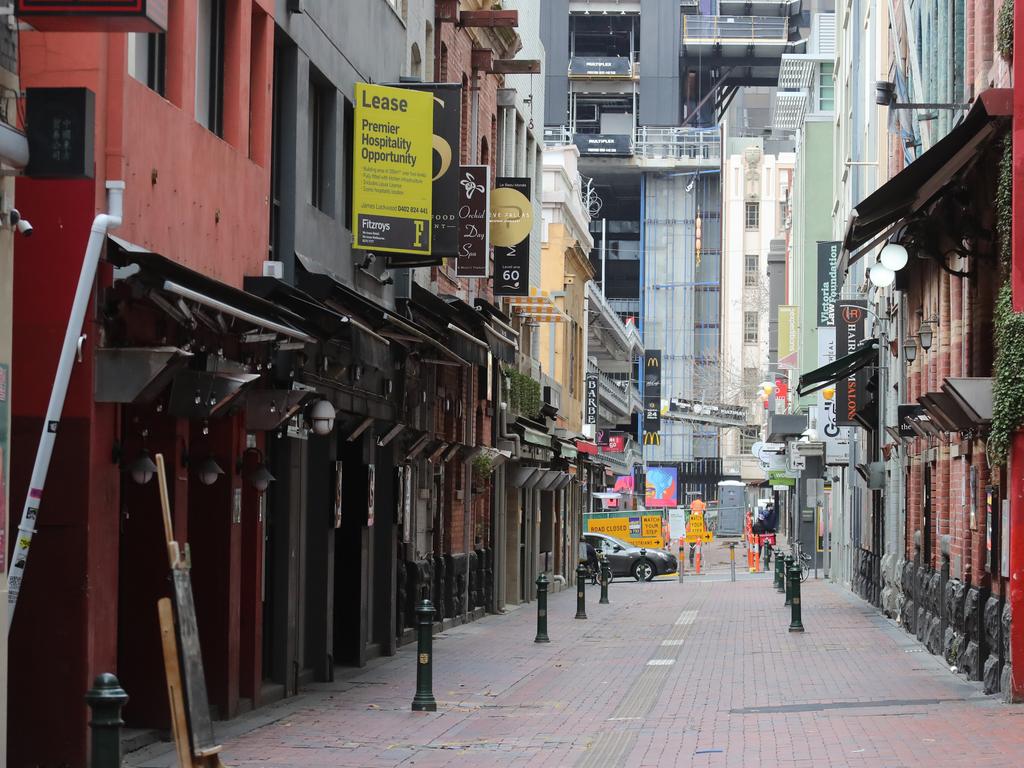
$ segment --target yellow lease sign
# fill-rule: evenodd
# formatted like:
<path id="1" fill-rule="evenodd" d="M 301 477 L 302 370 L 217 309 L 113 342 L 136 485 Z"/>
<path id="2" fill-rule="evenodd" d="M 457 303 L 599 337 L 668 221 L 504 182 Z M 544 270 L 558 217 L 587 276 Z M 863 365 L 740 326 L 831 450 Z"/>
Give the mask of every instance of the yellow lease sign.
<path id="1" fill-rule="evenodd" d="M 662 521 L 660 515 L 644 515 L 642 516 L 626 516 L 587 520 L 587 531 L 595 533 L 603 533 L 638 547 L 660 548 L 664 546 L 664 540 L 662 534 Z"/>
<path id="2" fill-rule="evenodd" d="M 686 543 L 710 542 L 713 538 L 712 534 L 706 527 L 703 514 L 691 514 L 686 527 Z"/>
<path id="3" fill-rule="evenodd" d="M 357 83 L 353 151 L 353 227 L 355 248 L 386 252 L 430 253 L 431 246 L 433 147 L 433 99 L 430 93 L 362 83 Z"/>

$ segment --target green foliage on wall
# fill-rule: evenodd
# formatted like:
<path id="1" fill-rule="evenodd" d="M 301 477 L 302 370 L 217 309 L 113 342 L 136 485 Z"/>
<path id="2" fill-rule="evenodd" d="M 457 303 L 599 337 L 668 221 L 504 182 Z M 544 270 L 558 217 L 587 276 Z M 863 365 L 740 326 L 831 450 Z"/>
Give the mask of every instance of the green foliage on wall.
<path id="1" fill-rule="evenodd" d="M 1003 141 L 1002 156 L 1000 160 L 997 188 L 995 197 L 996 213 L 996 225 L 999 241 L 999 257 L 1004 276 L 1008 275 L 1010 270 L 1012 257 L 1011 232 L 1012 210 L 1012 143 L 1008 135 Z"/>
<path id="2" fill-rule="evenodd" d="M 473 475 L 475 480 L 482 483 L 488 479 L 493 471 L 494 467 L 492 458 L 488 455 L 484 454 L 480 454 L 473 459 L 472 466 Z"/>
<path id="3" fill-rule="evenodd" d="M 506 368 L 505 373 L 509 381 L 509 408 L 514 413 L 529 418 L 535 418 L 539 415 L 542 404 L 540 383 L 529 376 L 511 368 Z"/>
<path id="4" fill-rule="evenodd" d="M 996 349 L 995 372 L 993 387 L 993 417 L 987 445 L 990 460 L 996 465 L 1002 465 L 1006 460 L 1013 433 L 1024 425 L 1024 314 L 1013 311 L 1011 282 L 1007 279 L 1001 288 L 995 308 L 995 335 Z"/>
<path id="5" fill-rule="evenodd" d="M 1014 0 L 1004 0 L 999 12 L 997 23 L 997 48 L 1002 58 L 1008 61 L 1012 60 L 1013 50 Z"/>

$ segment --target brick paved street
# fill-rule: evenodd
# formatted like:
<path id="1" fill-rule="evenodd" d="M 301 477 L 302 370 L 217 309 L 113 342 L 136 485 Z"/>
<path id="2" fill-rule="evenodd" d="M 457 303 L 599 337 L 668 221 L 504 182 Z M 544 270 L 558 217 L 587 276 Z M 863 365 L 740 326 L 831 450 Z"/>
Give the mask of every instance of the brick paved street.
<path id="1" fill-rule="evenodd" d="M 414 690 L 414 646 L 405 646 L 395 658 L 380 659 L 334 683 L 311 686 L 307 693 L 218 728 L 230 766 L 417 766 L 791 766 L 798 768 L 1024 765 L 1024 709 L 981 695 L 980 686 L 953 674 L 901 630 L 843 589 L 810 580 L 803 585 L 805 634 L 788 633 L 789 612 L 765 575 L 742 574 L 730 584 L 727 570 L 716 569 L 709 576 L 641 585 L 615 582 L 611 589 L 612 606 L 597 605 L 597 590 L 588 589 L 588 621 L 574 621 L 575 595 L 571 590 L 551 597 L 550 645 L 534 645 L 535 604 L 445 632 L 434 639 L 436 713 L 413 713 L 408 709 Z M 129 756 L 129 766 L 173 765 L 163 746 Z"/>

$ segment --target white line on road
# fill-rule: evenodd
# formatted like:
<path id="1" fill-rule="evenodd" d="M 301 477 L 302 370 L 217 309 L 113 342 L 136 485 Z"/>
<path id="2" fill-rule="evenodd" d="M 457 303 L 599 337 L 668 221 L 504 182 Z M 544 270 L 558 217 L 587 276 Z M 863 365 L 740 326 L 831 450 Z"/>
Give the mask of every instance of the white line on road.
<path id="1" fill-rule="evenodd" d="M 680 639 L 671 639 L 667 640 L 663 640 L 660 644 L 663 646 L 679 646 L 683 645 L 684 640 Z"/>
<path id="2" fill-rule="evenodd" d="M 675 664 L 675 659 L 666 659 L 662 658 L 660 659 L 650 659 L 647 663 L 648 666 L 667 666 Z"/>

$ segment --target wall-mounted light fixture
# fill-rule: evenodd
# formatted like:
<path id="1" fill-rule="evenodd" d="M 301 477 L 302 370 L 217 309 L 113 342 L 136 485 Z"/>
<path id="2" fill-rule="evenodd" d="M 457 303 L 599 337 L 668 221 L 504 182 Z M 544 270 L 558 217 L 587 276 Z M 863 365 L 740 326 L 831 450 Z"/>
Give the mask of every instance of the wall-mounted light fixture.
<path id="1" fill-rule="evenodd" d="M 140 485 L 144 485 L 150 482 L 158 469 L 148 450 L 144 447 L 135 459 L 131 463 L 124 467 L 124 471 L 129 472 L 134 482 Z"/>
<path id="2" fill-rule="evenodd" d="M 911 336 L 905 339 L 903 343 L 903 354 L 905 361 L 909 364 L 915 362 L 917 355 L 917 346 L 916 337 Z"/>
<path id="3" fill-rule="evenodd" d="M 224 474 L 224 471 L 212 456 L 209 456 L 197 465 L 196 471 L 199 481 L 206 486 L 210 486 L 214 484 L 220 475 Z"/>
<path id="4" fill-rule="evenodd" d="M 276 480 L 266 465 L 262 451 L 255 447 L 248 447 L 239 458 L 236 465 L 236 472 L 250 483 L 253 488 L 261 494 L 267 490 L 269 483 Z M 251 453 L 255 455 L 255 461 L 249 464 L 247 469 L 246 456 Z"/>
<path id="5" fill-rule="evenodd" d="M 934 330 L 931 322 L 927 321 L 921 323 L 919 330 L 919 336 L 921 348 L 926 352 L 931 348 L 933 341 Z"/>
<path id="6" fill-rule="evenodd" d="M 895 84 L 891 81 L 882 80 L 875 82 L 875 103 L 880 106 L 887 106 L 893 109 L 916 110 L 940 110 L 963 111 L 969 108 L 970 104 L 954 103 L 897 103 L 897 97 L 895 89 Z"/>
<path id="7" fill-rule="evenodd" d="M 310 409 L 309 414 L 310 427 L 314 434 L 321 436 L 329 435 L 333 431 L 336 415 L 336 411 L 333 405 L 327 399 L 320 399 L 315 402 Z"/>

